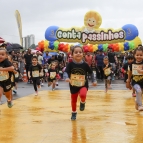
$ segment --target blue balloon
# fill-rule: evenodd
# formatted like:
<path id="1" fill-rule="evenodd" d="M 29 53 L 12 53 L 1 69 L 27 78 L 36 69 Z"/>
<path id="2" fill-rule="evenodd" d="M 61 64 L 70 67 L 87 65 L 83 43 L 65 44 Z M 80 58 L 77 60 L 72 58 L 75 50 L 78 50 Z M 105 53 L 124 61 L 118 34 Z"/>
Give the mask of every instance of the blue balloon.
<path id="1" fill-rule="evenodd" d="M 124 49 L 125 51 L 129 50 L 129 44 L 130 43 L 126 42 L 124 44 Z"/>
<path id="2" fill-rule="evenodd" d="M 136 38 L 139 34 L 137 27 L 131 24 L 126 24 L 128 25 L 124 25 L 122 28 L 125 32 L 125 37 L 126 35 L 125 40 L 131 40 L 135 39 L 135 36 Z"/>
<path id="3" fill-rule="evenodd" d="M 50 41 L 49 44 L 49 48 L 52 50 L 54 50 L 54 41 Z"/>
<path id="4" fill-rule="evenodd" d="M 98 50 L 103 51 L 103 45 L 101 44 L 98 45 Z"/>
<path id="5" fill-rule="evenodd" d="M 47 28 L 45 32 L 45 39 L 49 41 L 56 41 L 57 40 L 56 33 L 56 31 L 60 28 L 57 26 L 51 26 Z"/>

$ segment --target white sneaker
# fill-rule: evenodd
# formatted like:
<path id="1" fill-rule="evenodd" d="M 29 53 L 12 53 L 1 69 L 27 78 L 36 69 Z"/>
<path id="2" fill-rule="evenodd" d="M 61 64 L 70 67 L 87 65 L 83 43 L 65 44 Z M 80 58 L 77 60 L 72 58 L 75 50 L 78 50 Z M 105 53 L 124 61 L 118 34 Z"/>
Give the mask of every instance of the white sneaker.
<path id="1" fill-rule="evenodd" d="M 141 111 L 143 111 L 143 106 L 138 106 L 138 110 Z"/>
<path id="2" fill-rule="evenodd" d="M 51 90 L 54 91 L 56 89 L 54 88 Z"/>
<path id="3" fill-rule="evenodd" d="M 42 84 L 41 82 L 41 86 L 44 86 L 43 82 Z"/>
<path id="4" fill-rule="evenodd" d="M 38 91 L 36 91 L 35 94 L 35 96 L 38 96 Z"/>

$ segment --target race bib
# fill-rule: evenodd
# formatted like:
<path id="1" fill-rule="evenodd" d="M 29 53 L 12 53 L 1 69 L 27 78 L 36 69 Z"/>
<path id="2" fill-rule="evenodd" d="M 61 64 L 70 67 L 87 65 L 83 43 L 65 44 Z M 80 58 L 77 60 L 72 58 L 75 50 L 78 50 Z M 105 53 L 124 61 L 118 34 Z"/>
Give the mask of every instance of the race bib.
<path id="1" fill-rule="evenodd" d="M 62 74 L 64 72 L 60 71 L 58 72 Z"/>
<path id="2" fill-rule="evenodd" d="M 71 85 L 74 86 L 81 87 L 85 85 L 85 75 L 79 75 L 71 74 L 71 79 L 70 77 L 71 81 Z"/>
<path id="3" fill-rule="evenodd" d="M 8 79 L 9 77 L 9 73 L 6 71 L 0 71 L 0 81 L 3 81 Z"/>
<path id="4" fill-rule="evenodd" d="M 56 72 L 50 72 L 50 78 L 52 79 L 56 77 Z"/>
<path id="5" fill-rule="evenodd" d="M 132 67 L 132 75 L 143 75 L 143 74 L 138 73 L 137 69 L 143 70 L 141 69 L 143 69 L 143 65 L 139 65 L 133 64 Z"/>
<path id="6" fill-rule="evenodd" d="M 32 76 L 35 77 L 39 77 L 39 71 L 32 71 Z"/>
<path id="7" fill-rule="evenodd" d="M 112 69 L 108 68 L 104 70 L 104 74 L 107 76 L 111 74 L 111 70 Z"/>
<path id="8" fill-rule="evenodd" d="M 16 79 L 17 78 L 19 77 L 19 73 L 17 72 L 15 75 Z"/>

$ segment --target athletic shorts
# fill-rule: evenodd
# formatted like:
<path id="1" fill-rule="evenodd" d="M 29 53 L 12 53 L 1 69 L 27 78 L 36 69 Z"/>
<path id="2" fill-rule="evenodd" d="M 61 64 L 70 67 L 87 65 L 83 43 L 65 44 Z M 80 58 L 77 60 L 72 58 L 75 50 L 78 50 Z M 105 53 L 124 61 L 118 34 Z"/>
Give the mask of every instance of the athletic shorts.
<path id="1" fill-rule="evenodd" d="M 48 82 L 52 82 L 56 80 L 55 78 L 53 79 L 48 78 Z"/>
<path id="2" fill-rule="evenodd" d="M 10 91 L 12 87 L 11 78 L 9 78 L 9 79 L 4 81 L 0 81 L 0 87 L 2 87 L 4 92 L 6 92 Z"/>

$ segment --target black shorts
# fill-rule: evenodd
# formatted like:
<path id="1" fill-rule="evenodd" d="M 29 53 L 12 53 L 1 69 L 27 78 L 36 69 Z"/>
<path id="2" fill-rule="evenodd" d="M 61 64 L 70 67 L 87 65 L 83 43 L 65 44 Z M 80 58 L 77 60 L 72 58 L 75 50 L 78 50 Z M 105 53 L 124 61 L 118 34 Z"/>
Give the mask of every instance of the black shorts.
<path id="1" fill-rule="evenodd" d="M 53 79 L 48 78 L 48 82 L 52 82 L 56 80 L 55 78 Z"/>
<path id="2" fill-rule="evenodd" d="M 11 90 L 12 89 L 12 85 L 11 78 L 9 78 L 9 79 L 4 81 L 0 81 L 0 87 L 2 87 L 4 92 L 7 92 Z"/>
<path id="3" fill-rule="evenodd" d="M 19 79 L 20 78 L 15 78 L 15 82 L 18 83 Z"/>

